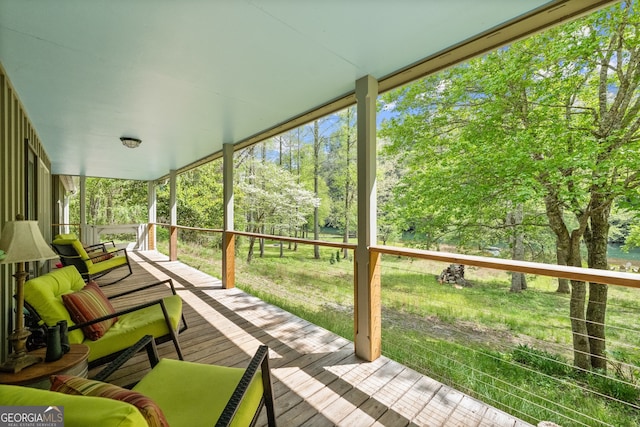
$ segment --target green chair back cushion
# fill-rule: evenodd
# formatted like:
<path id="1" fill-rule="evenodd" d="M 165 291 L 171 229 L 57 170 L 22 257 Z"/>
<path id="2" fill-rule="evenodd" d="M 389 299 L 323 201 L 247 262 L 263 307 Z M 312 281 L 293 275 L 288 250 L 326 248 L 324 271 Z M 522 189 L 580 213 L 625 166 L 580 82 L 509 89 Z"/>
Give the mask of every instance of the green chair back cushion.
<path id="1" fill-rule="evenodd" d="M 171 427 L 214 426 L 246 369 L 219 366 L 169 359 L 163 359 L 132 389 L 149 397 L 159 405 Z M 259 372 L 252 382 L 231 425 L 236 426 L 246 426 L 250 424 L 262 399 L 263 389 L 261 374 Z"/>
<path id="2" fill-rule="evenodd" d="M 89 269 L 93 264 L 80 240 L 76 238 L 71 239 L 65 238 L 57 238 L 51 242 L 55 245 L 72 245 L 75 250 L 80 257 L 84 260 Z"/>
<path id="3" fill-rule="evenodd" d="M 69 326 L 75 325 L 62 301 L 62 295 L 78 291 L 82 289 L 85 285 L 83 278 L 75 267 L 69 266 L 63 268 L 57 269 L 49 273 L 29 280 L 25 283 L 24 290 L 24 295 L 25 299 L 36 311 L 48 326 L 54 326 L 59 320 L 66 320 Z M 84 336 L 81 330 L 69 331 L 69 341 L 73 344 L 78 344 L 84 342 Z"/>
<path id="4" fill-rule="evenodd" d="M 44 390 L 35 389 L 21 386 L 0 385 L 0 400 L 3 406 L 55 406 L 64 408 L 64 427 L 147 427 L 148 425 L 143 416 L 135 406 L 121 401 L 98 397 L 76 396 Z"/>

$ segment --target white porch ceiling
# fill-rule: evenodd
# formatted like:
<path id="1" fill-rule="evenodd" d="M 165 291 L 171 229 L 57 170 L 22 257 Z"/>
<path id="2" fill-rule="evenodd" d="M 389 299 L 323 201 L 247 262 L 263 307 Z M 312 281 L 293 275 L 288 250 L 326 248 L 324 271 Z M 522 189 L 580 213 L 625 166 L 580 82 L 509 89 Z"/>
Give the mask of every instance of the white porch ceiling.
<path id="1" fill-rule="evenodd" d="M 606 1 L 585 0 L 557 1 L 539 0 L 289 0 L 184 0 L 180 1 L 158 0 L 0 0 L 0 60 L 38 133 L 52 162 L 52 173 L 148 180 L 153 180 L 220 151 L 223 143 L 236 143 L 353 92 L 356 80 L 368 74 L 380 80 L 446 49 L 538 9 L 565 3 L 601 4 Z M 126 149 L 118 139 L 126 135 L 143 139 L 138 149 Z"/>

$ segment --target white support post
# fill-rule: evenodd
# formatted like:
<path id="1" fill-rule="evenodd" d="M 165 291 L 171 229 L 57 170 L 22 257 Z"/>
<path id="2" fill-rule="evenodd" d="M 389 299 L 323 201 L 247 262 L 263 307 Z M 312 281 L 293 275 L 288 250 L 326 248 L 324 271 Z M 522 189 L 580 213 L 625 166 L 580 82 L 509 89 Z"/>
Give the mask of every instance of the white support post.
<path id="1" fill-rule="evenodd" d="M 222 277 L 223 287 L 227 289 L 235 287 L 235 237 L 233 233 L 234 227 L 234 201 L 233 174 L 234 164 L 233 162 L 234 148 L 233 144 L 228 143 L 223 145 L 223 186 L 224 206 L 223 243 L 222 266 Z"/>
<path id="2" fill-rule="evenodd" d="M 93 235 L 89 231 L 87 226 L 86 209 L 86 176 L 82 175 L 84 176 L 80 176 L 79 184 L 80 190 L 80 235 L 79 237 L 83 243 L 91 245 L 97 242 L 93 242 Z"/>
<path id="3" fill-rule="evenodd" d="M 170 170 L 170 198 L 169 202 L 170 210 L 170 229 L 169 252 L 170 261 L 177 261 L 177 232 L 178 234 L 177 225 L 177 174 L 176 170 Z"/>
<path id="4" fill-rule="evenodd" d="M 70 219 L 70 197 L 66 193 L 63 197 L 62 206 L 62 224 L 65 224 L 60 228 L 62 228 L 61 232 L 64 234 L 70 233 L 70 229 L 69 225 Z"/>
<path id="5" fill-rule="evenodd" d="M 146 242 L 143 250 L 155 250 L 157 241 L 156 238 L 156 227 L 155 223 L 157 222 L 157 204 L 156 181 L 148 181 L 148 217 L 146 231 Z"/>
<path id="6" fill-rule="evenodd" d="M 381 304 L 379 262 L 379 256 L 370 254 L 369 247 L 377 242 L 377 226 L 376 217 L 377 213 L 376 192 L 376 103 L 378 92 L 378 81 L 370 76 L 366 76 L 356 81 L 357 121 L 357 155 L 358 197 L 358 245 L 355 252 L 354 278 L 355 284 L 354 294 L 355 302 L 355 350 L 357 356 L 369 361 L 377 359 L 381 353 Z"/>

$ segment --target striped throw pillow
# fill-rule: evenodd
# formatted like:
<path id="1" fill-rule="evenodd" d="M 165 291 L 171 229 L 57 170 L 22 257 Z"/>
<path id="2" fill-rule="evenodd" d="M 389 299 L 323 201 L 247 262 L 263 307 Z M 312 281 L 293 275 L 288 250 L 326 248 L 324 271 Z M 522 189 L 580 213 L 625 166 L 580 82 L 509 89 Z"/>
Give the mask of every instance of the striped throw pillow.
<path id="1" fill-rule="evenodd" d="M 62 295 L 63 303 L 68 311 L 72 320 L 77 324 L 86 322 L 108 315 L 115 313 L 115 310 L 110 302 L 95 282 L 89 282 L 81 290 L 71 293 Z M 102 337 L 111 326 L 117 321 L 117 317 L 109 319 L 83 327 L 82 330 L 86 338 L 95 341 Z"/>
<path id="2" fill-rule="evenodd" d="M 61 375 L 50 376 L 51 384 L 50 390 L 67 394 L 100 397 L 122 401 L 134 405 L 140 412 L 146 420 L 150 427 L 170 427 L 160 407 L 150 398 L 137 392 L 114 385 L 98 381 L 75 376 Z"/>

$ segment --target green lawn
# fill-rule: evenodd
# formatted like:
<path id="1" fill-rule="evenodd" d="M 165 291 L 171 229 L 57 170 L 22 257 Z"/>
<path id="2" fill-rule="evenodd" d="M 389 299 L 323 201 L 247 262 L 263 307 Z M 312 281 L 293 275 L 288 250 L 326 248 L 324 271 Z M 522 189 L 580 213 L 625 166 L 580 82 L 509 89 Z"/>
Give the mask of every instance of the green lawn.
<path id="1" fill-rule="evenodd" d="M 521 294 L 509 293 L 509 279 L 507 273 L 467 269 L 466 276 L 475 286 L 462 288 L 439 284 L 435 277 L 446 265 L 385 255 L 382 261 L 383 353 L 389 357 L 532 423 L 542 420 L 553 420 L 562 425 L 600 425 L 633 426 L 640 424 L 638 373 L 637 365 L 640 358 L 640 335 L 633 325 L 640 312 L 639 290 L 611 287 L 608 308 L 608 351 L 612 355 L 633 363 L 633 367 L 617 364 L 626 383 L 596 376 L 577 375 L 570 367 L 572 358 L 570 323 L 568 317 L 568 296 L 556 294 L 554 281 L 548 278 L 528 276 L 529 289 Z M 349 339 L 353 339 L 353 264 L 349 259 L 331 263 L 337 251 L 321 247 L 321 260 L 313 260 L 313 246 L 299 245 L 295 253 L 285 242 L 283 259 L 277 242 L 267 242 L 263 259 L 256 253 L 250 265 L 246 263 L 246 249 L 239 251 L 236 262 L 236 281 L 239 288 Z M 220 252 L 184 244 L 179 247 L 179 260 L 219 278 L 221 269 Z M 622 402 L 608 400 L 588 390 L 613 396 Z M 630 401 L 635 407 L 627 405 L 622 401 Z"/>

